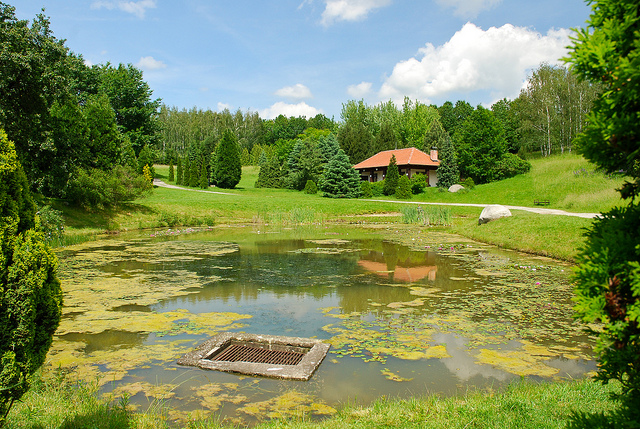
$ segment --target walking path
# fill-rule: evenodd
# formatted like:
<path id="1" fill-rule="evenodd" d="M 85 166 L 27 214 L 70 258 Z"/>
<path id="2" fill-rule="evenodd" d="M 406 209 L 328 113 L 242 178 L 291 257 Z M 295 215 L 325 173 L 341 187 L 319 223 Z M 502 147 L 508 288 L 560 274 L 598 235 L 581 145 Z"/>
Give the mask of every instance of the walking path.
<path id="1" fill-rule="evenodd" d="M 511 210 L 519 210 L 546 215 L 557 215 L 570 216 L 590 219 L 599 216 L 601 213 L 575 213 L 557 209 L 505 205 L 503 206 Z M 489 204 L 454 203 L 423 202 L 409 201 L 385 200 L 378 200 L 368 199 L 362 201 L 382 202 L 406 204 L 432 205 L 445 206 L 453 206 L 486 208 Z M 187 191 L 224 195 L 241 196 L 238 194 L 231 193 L 187 188 L 168 184 L 158 179 L 154 179 L 153 184 L 156 186 Z"/>
<path id="2" fill-rule="evenodd" d="M 224 195 L 241 196 L 238 194 L 224 192 L 212 191 L 198 189 L 194 189 L 177 186 L 168 184 L 156 178 L 153 182 L 153 186 L 163 187 L 173 189 L 177 189 L 187 191 L 216 194 Z"/>
<path id="3" fill-rule="evenodd" d="M 594 218 L 600 215 L 600 213 L 580 213 L 568 212 L 563 210 L 520 206 L 502 205 L 510 210 L 521 210 L 539 214 L 550 215 L 557 215 L 570 216 L 591 219 L 589 218 Z M 368 201 L 375 201 L 396 203 L 428 205 L 449 206 L 475 207 L 484 208 L 491 204 L 454 203 L 423 202 L 409 201 L 385 200 L 365 200 Z"/>

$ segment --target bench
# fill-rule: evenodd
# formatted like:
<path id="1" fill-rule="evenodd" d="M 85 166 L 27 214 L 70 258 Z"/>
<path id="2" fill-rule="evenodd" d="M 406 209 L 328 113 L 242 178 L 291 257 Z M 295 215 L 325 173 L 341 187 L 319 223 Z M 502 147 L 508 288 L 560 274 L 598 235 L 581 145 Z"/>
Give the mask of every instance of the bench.
<path id="1" fill-rule="evenodd" d="M 550 204 L 549 200 L 534 200 L 534 205 L 545 205 L 545 206 Z"/>

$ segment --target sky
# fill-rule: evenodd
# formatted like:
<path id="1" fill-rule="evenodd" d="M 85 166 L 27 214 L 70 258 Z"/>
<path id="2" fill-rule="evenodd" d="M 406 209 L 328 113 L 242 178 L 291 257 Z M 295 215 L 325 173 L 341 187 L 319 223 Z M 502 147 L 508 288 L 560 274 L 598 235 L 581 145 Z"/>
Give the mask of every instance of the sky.
<path id="1" fill-rule="evenodd" d="M 156 98 L 169 107 L 258 112 L 263 119 L 270 119 L 279 115 L 312 117 L 319 113 L 339 121 L 342 105 L 349 100 L 362 100 L 371 105 L 391 100 L 401 106 L 405 96 L 423 103 L 440 105 L 447 101 L 465 100 L 472 104 L 489 106 L 501 98 L 516 99 L 532 71 L 542 63 L 562 64 L 573 28 L 583 27 L 591 11 L 584 0 L 209 0 L 3 0 L 15 7 L 17 18 L 31 20 L 44 8 L 55 37 L 66 40 L 66 46 L 90 64 L 132 64 L 141 69 Z"/>

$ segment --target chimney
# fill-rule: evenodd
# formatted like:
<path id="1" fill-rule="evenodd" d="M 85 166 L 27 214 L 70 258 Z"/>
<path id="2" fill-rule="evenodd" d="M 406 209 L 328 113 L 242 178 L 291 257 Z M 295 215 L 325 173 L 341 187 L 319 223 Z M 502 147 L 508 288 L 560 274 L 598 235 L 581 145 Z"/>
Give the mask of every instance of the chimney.
<path id="1" fill-rule="evenodd" d="M 430 157 L 432 161 L 438 161 L 438 151 L 436 147 L 432 147 L 430 153 Z"/>

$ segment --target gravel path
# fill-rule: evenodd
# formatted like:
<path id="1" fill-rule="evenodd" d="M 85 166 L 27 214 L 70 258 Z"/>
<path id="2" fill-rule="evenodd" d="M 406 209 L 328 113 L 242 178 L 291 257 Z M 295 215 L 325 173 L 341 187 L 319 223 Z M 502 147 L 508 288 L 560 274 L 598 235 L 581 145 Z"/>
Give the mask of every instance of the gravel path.
<path id="1" fill-rule="evenodd" d="M 546 215 L 557 215 L 570 216 L 590 219 L 599 216 L 601 213 L 575 213 L 557 209 L 504 205 L 510 210 L 519 210 Z M 364 201 L 384 202 L 406 204 L 432 205 L 445 206 L 455 206 L 486 208 L 489 204 L 452 203 L 421 202 L 411 201 L 383 200 L 375 200 L 369 199 Z M 187 188 L 168 184 L 158 179 L 154 179 L 153 184 L 156 186 L 187 191 L 226 195 L 241 196 L 238 194 L 231 193 Z"/>

